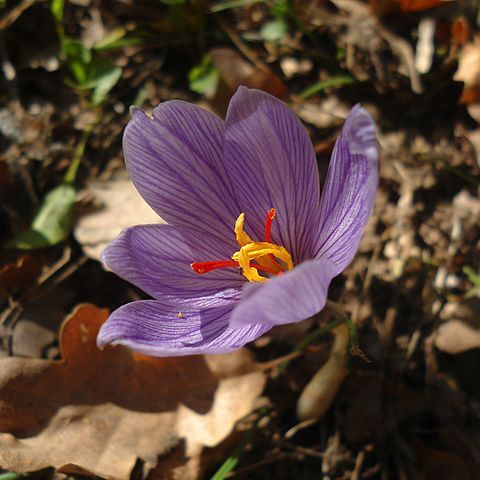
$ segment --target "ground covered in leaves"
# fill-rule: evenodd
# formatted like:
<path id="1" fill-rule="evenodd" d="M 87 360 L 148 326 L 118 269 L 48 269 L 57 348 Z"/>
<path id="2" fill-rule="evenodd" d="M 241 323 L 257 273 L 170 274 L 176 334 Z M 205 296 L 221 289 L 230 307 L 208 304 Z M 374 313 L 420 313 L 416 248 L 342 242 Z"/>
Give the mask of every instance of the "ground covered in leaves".
<path id="1" fill-rule="evenodd" d="M 0 457 L 1 479 L 87 477 L 127 479 L 362 479 L 465 480 L 478 478 L 480 463 L 480 200 L 480 37 L 478 1 L 405 0 L 227 1 L 138 0 L 4 1 L 0 1 L 0 298 Z M 311 134 L 323 179 L 335 138 L 351 106 L 361 101 L 377 121 L 381 156 L 381 178 L 375 208 L 354 263 L 330 286 L 330 304 L 321 314 L 297 325 L 274 329 L 247 349 L 225 356 L 152 359 L 118 347 L 98 351 L 94 336 L 110 310 L 146 295 L 103 269 L 98 259 L 101 249 L 126 226 L 162 221 L 142 201 L 128 179 L 123 164 L 121 137 L 132 104 L 151 112 L 158 103 L 173 98 L 188 99 L 223 116 L 230 97 L 239 85 L 263 89 L 284 100 L 296 111 Z M 310 400 L 315 404 L 317 419 L 302 422 L 296 417 Z M 319 370 L 324 381 L 313 395 L 307 385 Z"/>

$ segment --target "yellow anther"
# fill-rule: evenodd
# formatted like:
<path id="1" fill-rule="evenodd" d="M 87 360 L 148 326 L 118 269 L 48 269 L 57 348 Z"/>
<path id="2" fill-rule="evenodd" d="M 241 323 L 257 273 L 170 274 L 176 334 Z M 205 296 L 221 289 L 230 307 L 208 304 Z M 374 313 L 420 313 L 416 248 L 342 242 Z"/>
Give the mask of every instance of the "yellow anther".
<path id="1" fill-rule="evenodd" d="M 242 270 L 242 273 L 248 281 L 255 282 L 264 282 L 268 278 L 260 276 L 257 269 L 250 266 L 250 260 L 247 251 L 243 248 L 238 252 L 238 256 L 237 260 Z"/>
<path id="2" fill-rule="evenodd" d="M 240 249 L 232 255 L 231 260 L 217 260 L 202 262 L 194 262 L 190 265 L 194 271 L 199 274 L 203 274 L 219 268 L 240 267 L 241 272 L 248 281 L 255 282 L 264 282 L 269 278 L 285 271 L 292 270 L 294 266 L 292 258 L 288 251 L 282 246 L 276 244 L 270 243 L 270 232 L 272 221 L 275 216 L 275 211 L 273 208 L 267 212 L 267 218 L 265 228 L 265 239 L 269 241 L 260 242 L 256 242 L 244 231 L 245 214 L 241 213 L 235 223 L 234 230 Z M 182 318 L 183 314 L 179 312 L 177 317 Z M 268 276 L 263 276 L 259 273 L 264 273 Z"/>
<path id="3" fill-rule="evenodd" d="M 234 231 L 235 233 L 237 242 L 241 248 L 242 247 L 250 243 L 253 243 L 253 241 L 248 234 L 244 231 L 244 227 L 245 215 L 244 213 L 241 213 L 237 219 L 235 223 Z"/>
<path id="4" fill-rule="evenodd" d="M 289 270 L 293 269 L 293 262 L 290 254 L 284 247 L 267 242 L 254 242 L 251 238 L 244 230 L 245 214 L 241 213 L 236 221 L 234 230 L 236 235 L 236 239 L 240 247 L 239 251 L 235 252 L 231 258 L 239 263 L 243 274 L 249 281 L 262 282 L 268 279 L 258 273 L 258 268 L 250 265 L 251 260 L 255 260 L 256 264 L 268 272 L 270 271 L 276 274 L 284 270 Z M 282 261 L 282 266 L 278 261 Z"/>
<path id="5" fill-rule="evenodd" d="M 252 242 L 241 247 L 241 249 L 232 255 L 232 259 L 238 262 L 244 276 L 250 281 L 262 282 L 268 278 L 260 276 L 256 267 L 249 264 L 253 259 L 260 265 L 264 267 L 270 268 L 269 265 L 273 264 L 278 273 L 283 270 L 289 270 L 293 269 L 293 262 L 291 256 L 285 248 L 281 246 L 266 242 Z M 280 264 L 272 261 L 269 255 L 273 255 L 276 259 L 281 261 L 283 268 L 279 269 Z"/>

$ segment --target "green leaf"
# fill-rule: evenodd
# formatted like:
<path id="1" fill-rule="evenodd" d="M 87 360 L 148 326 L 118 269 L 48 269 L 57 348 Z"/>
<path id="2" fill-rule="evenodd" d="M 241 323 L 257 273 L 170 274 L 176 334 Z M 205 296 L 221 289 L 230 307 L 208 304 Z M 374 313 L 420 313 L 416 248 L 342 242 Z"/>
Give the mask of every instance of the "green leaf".
<path id="1" fill-rule="evenodd" d="M 71 38 L 65 38 L 63 48 L 68 61 L 76 61 L 85 65 L 91 62 L 92 57 L 90 49 L 85 46 L 81 41 Z"/>
<path id="2" fill-rule="evenodd" d="M 0 475 L 0 480 L 17 480 L 21 478 L 21 475 L 17 473 L 13 472 L 5 472 L 1 474 Z M 1 0 L 0 1 L 0 7 L 2 6 L 1 1 Z"/>
<path id="3" fill-rule="evenodd" d="M 471 283 L 477 287 L 479 287 L 480 285 L 480 276 L 472 267 L 465 265 L 462 269 L 464 274 L 466 274 Z"/>
<path id="4" fill-rule="evenodd" d="M 92 50 L 99 51 L 104 51 L 116 48 L 120 48 L 126 46 L 138 45 L 143 43 L 143 39 L 139 37 L 129 37 L 127 29 L 123 27 L 119 27 L 111 31 L 103 38 L 95 43 Z"/>
<path id="5" fill-rule="evenodd" d="M 274 0 L 271 6 L 271 8 L 270 12 L 273 16 L 278 17 L 282 17 L 286 15 L 289 11 L 290 9 L 289 2 L 286 0 Z"/>
<path id="6" fill-rule="evenodd" d="M 87 74 L 88 80 L 83 86 L 89 88 L 93 88 L 92 97 L 92 101 L 93 105 L 98 105 L 103 102 L 110 91 L 117 83 L 121 76 L 123 70 L 119 67 L 114 65 L 109 59 L 103 58 L 94 58 L 89 66 Z"/>
<path id="7" fill-rule="evenodd" d="M 266 3 L 266 0 L 233 0 L 229 1 L 226 1 L 215 5 L 210 8 L 210 12 L 215 13 L 234 8 L 260 3 Z"/>
<path id="8" fill-rule="evenodd" d="M 210 57 L 206 54 L 200 64 L 192 68 L 188 74 L 189 86 L 192 91 L 201 94 L 209 94 L 215 91 L 219 78 L 219 74 L 218 70 L 213 63 Z"/>
<path id="9" fill-rule="evenodd" d="M 302 91 L 299 95 L 302 99 L 306 99 L 328 88 L 336 87 L 346 85 L 352 84 L 356 81 L 353 78 L 347 75 L 342 76 L 334 77 L 324 80 L 322 80 Z"/>
<path id="10" fill-rule="evenodd" d="M 145 82 L 138 90 L 136 95 L 132 103 L 132 105 L 136 106 L 141 108 L 147 97 L 147 85 Z"/>
<path id="11" fill-rule="evenodd" d="M 144 43 L 144 39 L 140 37 L 125 37 L 109 41 L 111 42 L 102 41 L 95 45 L 94 48 L 95 51 L 106 51 L 119 48 L 130 46 L 142 45 Z"/>
<path id="12" fill-rule="evenodd" d="M 80 86 L 86 81 L 88 75 L 87 70 L 88 66 L 92 59 L 91 51 L 79 41 L 71 38 L 65 38 L 62 47 L 68 65 L 73 74 L 76 81 Z"/>
<path id="13" fill-rule="evenodd" d="M 71 85 L 82 90 L 93 90 L 91 99 L 93 106 L 97 106 L 104 101 L 108 93 L 116 84 L 120 78 L 122 73 L 122 69 L 114 65 L 110 60 L 102 58 L 94 58 L 90 64 L 85 65 L 85 74 L 83 82 Z"/>
<path id="14" fill-rule="evenodd" d="M 57 25 L 59 25 L 63 22 L 64 10 L 64 6 L 65 0 L 52 0 L 51 3 L 50 9 L 53 17 Z"/>
<path id="15" fill-rule="evenodd" d="M 288 28 L 286 21 L 282 18 L 278 18 L 263 25 L 260 31 L 260 35 L 264 41 L 277 41 L 283 38 L 287 32 Z"/>
<path id="16" fill-rule="evenodd" d="M 259 429 L 260 422 L 270 411 L 266 408 L 262 408 L 258 410 L 258 415 L 251 429 L 247 431 L 244 437 L 234 450 L 231 456 L 227 458 L 217 471 L 209 480 L 225 480 L 234 469 L 245 452 L 246 447 L 254 438 Z"/>
<path id="17" fill-rule="evenodd" d="M 112 61 L 107 58 L 99 57 L 92 57 L 92 51 L 84 46 L 80 41 L 72 39 L 67 39 L 64 43 L 64 50 L 68 64 L 74 76 L 75 82 L 69 82 L 74 87 L 85 90 L 93 90 L 91 102 L 95 106 L 103 102 L 107 94 L 116 84 L 120 78 L 122 73 L 122 69 L 114 65 Z"/>
<path id="18" fill-rule="evenodd" d="M 27 250 L 43 248 L 55 245 L 61 242 L 69 235 L 72 225 L 72 215 L 76 194 L 75 188 L 69 184 L 62 184 L 47 193 L 36 215 L 33 220 L 30 228 L 7 243 L 7 247 Z"/>

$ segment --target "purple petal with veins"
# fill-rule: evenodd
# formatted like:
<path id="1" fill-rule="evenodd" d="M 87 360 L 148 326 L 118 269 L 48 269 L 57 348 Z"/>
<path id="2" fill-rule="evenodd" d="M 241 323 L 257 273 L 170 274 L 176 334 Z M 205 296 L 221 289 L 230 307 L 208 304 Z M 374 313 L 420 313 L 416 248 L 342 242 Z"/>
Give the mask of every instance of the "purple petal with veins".
<path id="1" fill-rule="evenodd" d="M 352 109 L 333 151 L 324 188 L 321 195 L 316 161 L 312 144 L 303 125 L 284 103 L 264 92 L 240 87 L 231 100 L 225 121 L 197 106 L 181 101 L 169 101 L 156 108 L 151 118 L 136 108 L 124 134 L 124 150 L 127 167 L 133 182 L 145 200 L 169 225 L 136 226 L 126 230 L 104 250 L 102 261 L 116 273 L 154 298 L 127 304 L 113 312 L 98 334 L 98 345 L 123 344 L 137 351 L 157 356 L 168 356 L 229 352 L 255 340 L 275 325 L 297 322 L 317 313 L 324 307 L 332 278 L 341 273 L 352 260 L 371 212 L 377 187 L 379 158 L 374 123 L 367 111 L 357 105 Z M 267 212 L 275 208 L 275 218 L 268 220 Z M 248 282 L 246 269 L 255 273 Z"/>

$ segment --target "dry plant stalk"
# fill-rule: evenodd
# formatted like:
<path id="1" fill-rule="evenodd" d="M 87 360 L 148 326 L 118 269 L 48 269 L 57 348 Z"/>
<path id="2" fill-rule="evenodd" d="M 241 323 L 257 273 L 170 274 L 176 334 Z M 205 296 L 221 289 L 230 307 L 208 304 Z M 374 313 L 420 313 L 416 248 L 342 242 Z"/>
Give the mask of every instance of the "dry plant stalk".
<path id="1" fill-rule="evenodd" d="M 349 348 L 349 332 L 346 324 L 341 324 L 332 331 L 335 337 L 334 343 L 328 360 L 310 381 L 304 389 L 297 403 L 297 415 L 300 420 L 305 420 L 315 418 L 321 418 L 327 411 L 330 407 L 340 387 L 349 371 L 346 365 Z"/>

